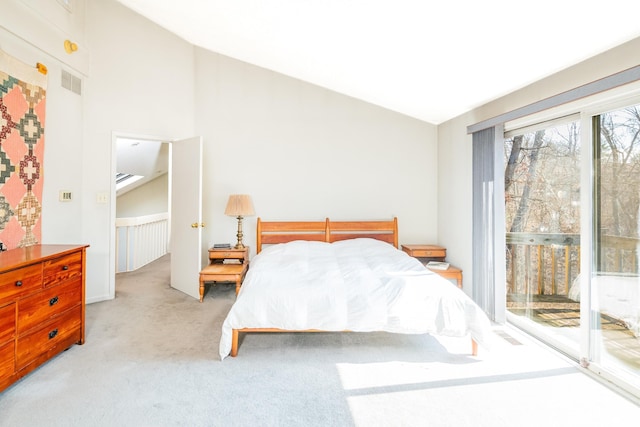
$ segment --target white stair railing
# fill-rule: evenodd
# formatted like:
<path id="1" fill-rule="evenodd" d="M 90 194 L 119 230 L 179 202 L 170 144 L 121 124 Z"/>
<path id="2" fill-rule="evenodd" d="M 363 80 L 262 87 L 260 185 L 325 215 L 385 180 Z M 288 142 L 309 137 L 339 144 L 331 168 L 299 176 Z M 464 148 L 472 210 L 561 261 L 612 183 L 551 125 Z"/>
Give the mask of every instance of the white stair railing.
<path id="1" fill-rule="evenodd" d="M 138 217 L 116 218 L 116 273 L 133 271 L 159 258 L 167 253 L 169 234 L 168 213 L 162 213 Z"/>

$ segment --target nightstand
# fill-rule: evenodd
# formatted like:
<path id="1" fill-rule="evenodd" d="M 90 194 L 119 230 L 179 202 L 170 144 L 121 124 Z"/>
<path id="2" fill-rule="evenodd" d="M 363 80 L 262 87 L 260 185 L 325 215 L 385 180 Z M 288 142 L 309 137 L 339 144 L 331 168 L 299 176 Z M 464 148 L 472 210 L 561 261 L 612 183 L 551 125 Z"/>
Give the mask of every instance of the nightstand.
<path id="1" fill-rule="evenodd" d="M 462 288 L 462 270 L 454 266 L 450 265 L 447 270 L 429 269 L 429 270 L 434 272 L 447 279 L 452 279 L 456 280 L 458 288 Z"/>
<path id="2" fill-rule="evenodd" d="M 401 245 L 401 249 L 409 255 L 416 258 L 426 258 L 430 261 L 444 261 L 446 256 L 446 248 L 439 246 L 434 245 L 418 244 L 409 244 L 407 245 Z"/>
<path id="3" fill-rule="evenodd" d="M 210 264 L 200 271 L 200 279 L 199 290 L 200 302 L 203 301 L 205 286 L 205 282 L 235 282 L 236 286 L 236 296 L 239 291 L 249 266 L 249 247 L 245 247 L 241 249 L 229 248 L 220 249 L 218 248 L 209 248 L 209 256 Z"/>
<path id="4" fill-rule="evenodd" d="M 420 260 L 425 266 L 430 261 L 439 261 L 444 262 L 446 257 L 446 248 L 437 245 L 419 244 L 408 244 L 406 245 L 401 245 L 401 249 L 407 254 Z M 450 265 L 447 270 L 429 269 L 432 271 L 447 279 L 452 279 L 456 280 L 458 288 L 462 288 L 462 270 L 454 266 Z"/>

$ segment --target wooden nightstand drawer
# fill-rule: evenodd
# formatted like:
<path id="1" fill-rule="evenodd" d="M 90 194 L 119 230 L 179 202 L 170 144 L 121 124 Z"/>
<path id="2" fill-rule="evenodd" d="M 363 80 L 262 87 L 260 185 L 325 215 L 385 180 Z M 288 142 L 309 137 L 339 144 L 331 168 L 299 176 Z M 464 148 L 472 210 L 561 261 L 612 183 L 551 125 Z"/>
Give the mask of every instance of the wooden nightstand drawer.
<path id="1" fill-rule="evenodd" d="M 434 245 L 402 245 L 401 247 L 404 252 L 413 257 L 420 258 L 441 258 L 442 261 L 444 261 L 446 254 L 446 248 Z"/>
<path id="2" fill-rule="evenodd" d="M 229 248 L 225 249 L 216 249 L 212 248 L 208 250 L 209 254 L 209 258 L 211 262 L 222 262 L 225 260 L 238 260 L 245 263 L 248 261 L 249 247 L 244 247 L 246 248 L 238 249 Z"/>

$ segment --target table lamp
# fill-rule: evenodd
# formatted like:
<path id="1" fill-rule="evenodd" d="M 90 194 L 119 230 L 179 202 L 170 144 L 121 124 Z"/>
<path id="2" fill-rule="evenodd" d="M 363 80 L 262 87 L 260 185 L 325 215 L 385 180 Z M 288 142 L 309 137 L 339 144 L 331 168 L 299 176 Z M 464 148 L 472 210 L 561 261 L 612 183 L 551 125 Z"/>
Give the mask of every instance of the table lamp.
<path id="1" fill-rule="evenodd" d="M 230 216 L 234 216 L 238 219 L 237 242 L 235 246 L 236 249 L 242 249 L 245 247 L 242 241 L 243 236 L 242 227 L 242 220 L 244 216 L 255 215 L 253 204 L 249 195 L 237 194 L 229 196 L 228 202 L 224 214 Z"/>

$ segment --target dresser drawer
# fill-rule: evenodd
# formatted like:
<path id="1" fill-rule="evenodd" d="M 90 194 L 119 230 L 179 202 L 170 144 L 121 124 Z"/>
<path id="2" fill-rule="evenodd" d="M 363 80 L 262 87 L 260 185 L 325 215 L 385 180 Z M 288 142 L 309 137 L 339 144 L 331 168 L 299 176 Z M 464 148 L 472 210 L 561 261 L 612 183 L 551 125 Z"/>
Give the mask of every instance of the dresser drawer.
<path id="1" fill-rule="evenodd" d="M 15 302 L 0 308 L 0 347 L 6 342 L 14 338 L 15 326 Z"/>
<path id="2" fill-rule="evenodd" d="M 42 287 L 42 265 L 40 264 L 33 265 L 13 270 L 0 274 L 0 301 L 6 298 L 15 297 L 19 297 L 21 293 L 25 295 Z"/>
<path id="3" fill-rule="evenodd" d="M 20 335 L 41 323 L 64 312 L 74 306 L 81 304 L 82 292 L 82 279 L 79 277 L 71 281 L 67 281 L 60 285 L 53 286 L 18 302 L 18 334 Z"/>
<path id="4" fill-rule="evenodd" d="M 60 343 L 66 342 L 69 337 L 76 335 L 78 342 L 81 338 L 82 307 L 78 306 L 53 319 L 40 328 L 23 336 L 17 338 L 16 360 L 17 368 L 20 369 L 27 365 L 43 354 L 54 348 Z"/>
<path id="5" fill-rule="evenodd" d="M 15 369 L 15 343 L 13 340 L 5 344 L 0 344 L 0 381 L 5 378 L 9 377 L 14 373 Z"/>
<path id="6" fill-rule="evenodd" d="M 81 277 L 83 264 L 82 261 L 82 253 L 78 252 L 64 256 L 44 262 L 43 282 L 45 287 L 53 285 L 65 280 L 75 277 Z"/>

